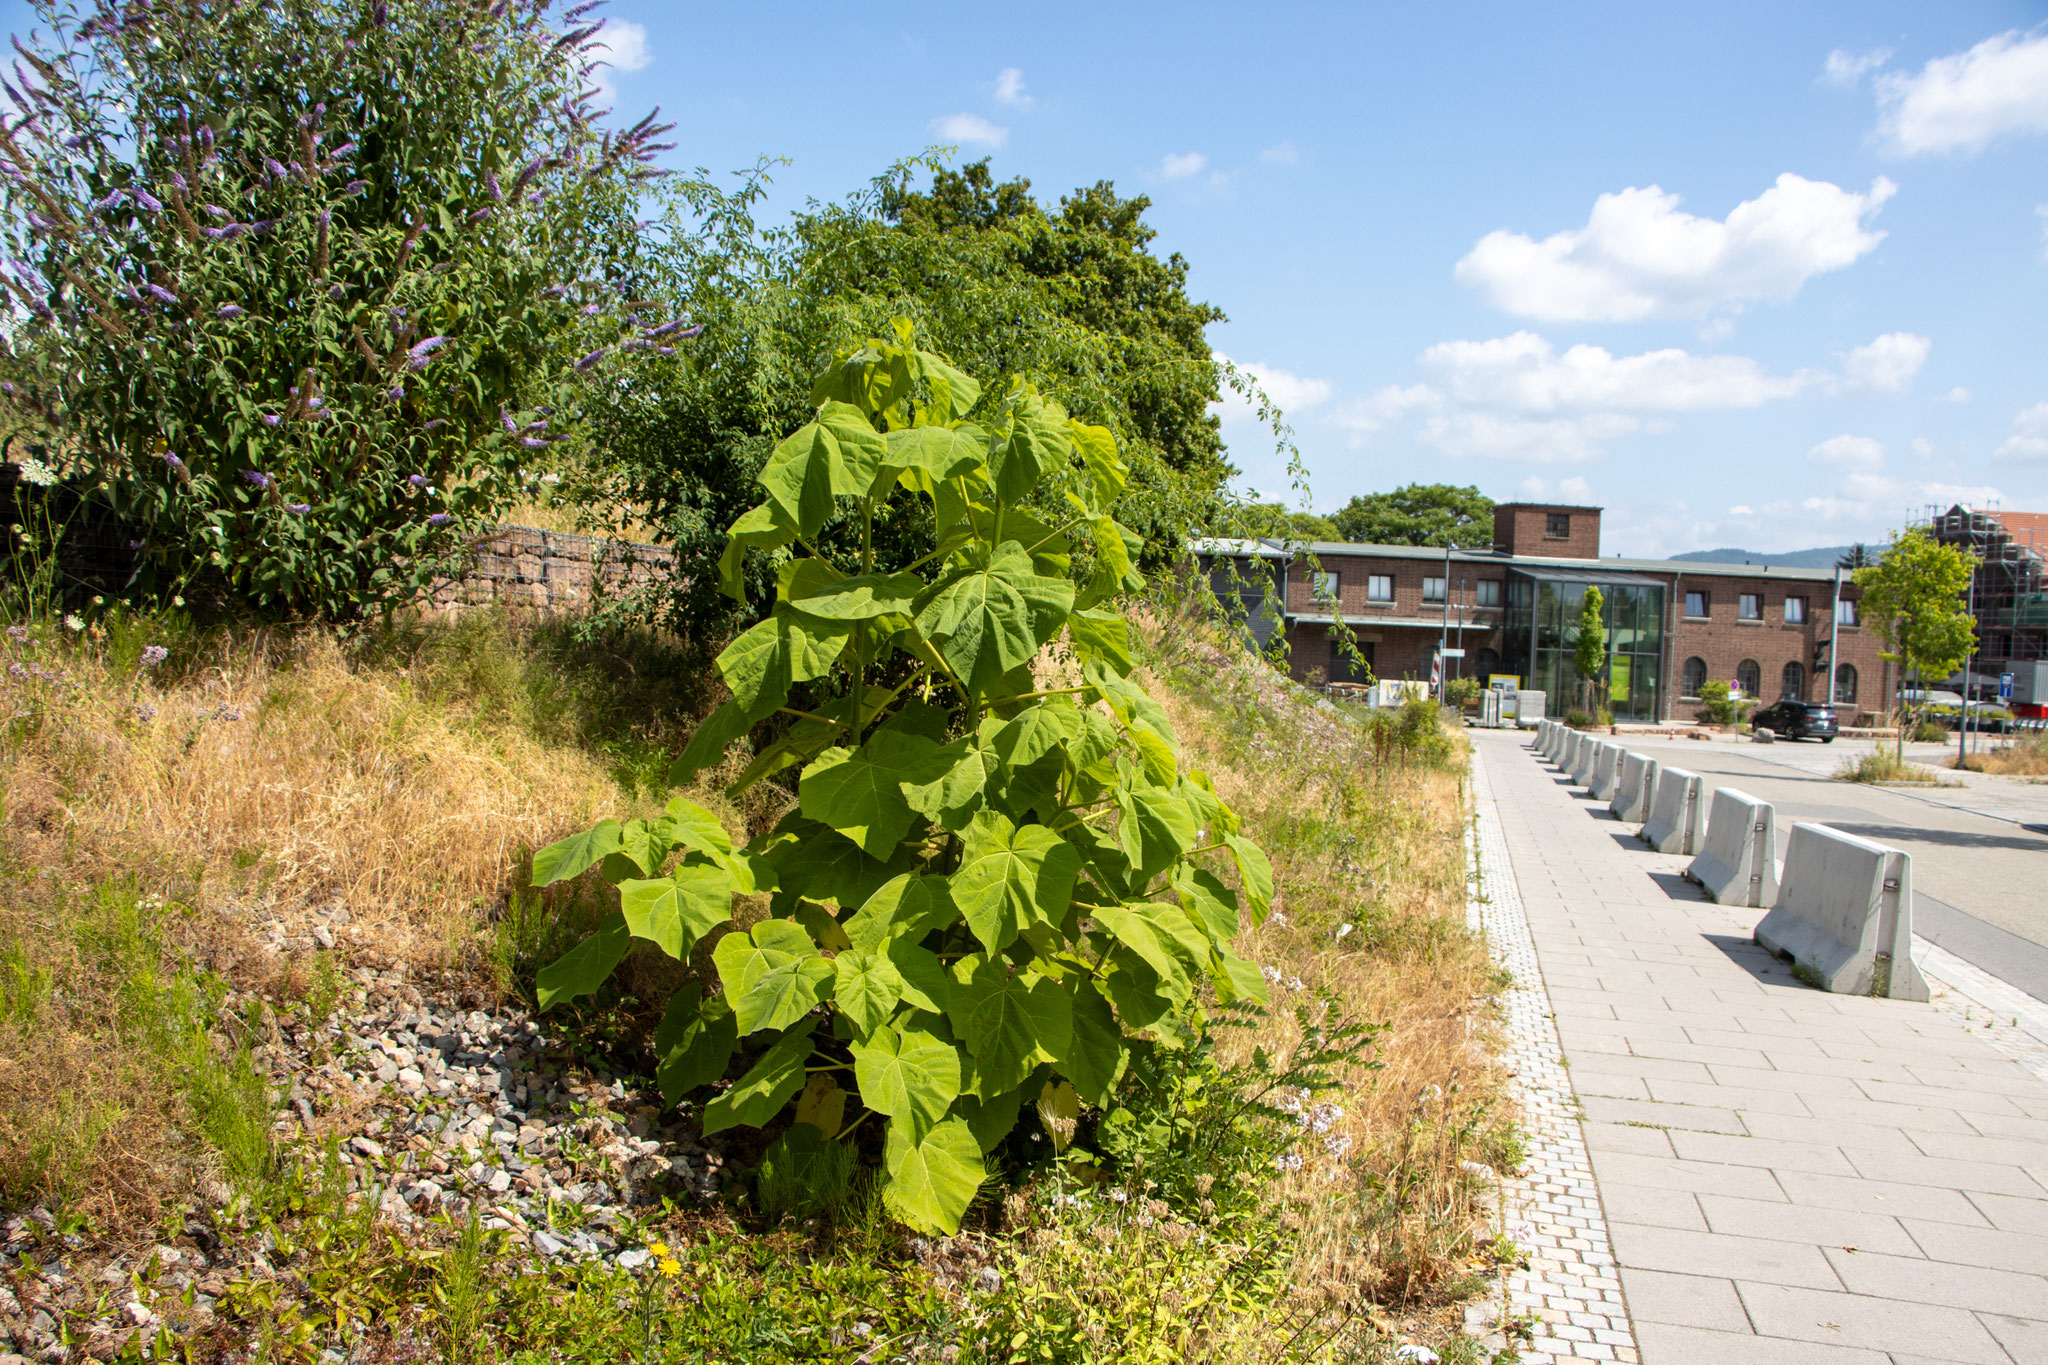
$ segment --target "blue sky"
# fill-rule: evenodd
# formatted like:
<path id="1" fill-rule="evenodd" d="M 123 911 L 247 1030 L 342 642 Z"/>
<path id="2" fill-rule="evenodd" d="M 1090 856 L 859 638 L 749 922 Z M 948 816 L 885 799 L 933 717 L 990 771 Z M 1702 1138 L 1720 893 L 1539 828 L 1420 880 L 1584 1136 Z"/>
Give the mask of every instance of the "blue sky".
<path id="1" fill-rule="evenodd" d="M 1656 555 L 1731 543 L 1769 551 L 1877 537 L 1929 502 L 2048 509 L 2048 4 L 1378 5 L 689 6 L 614 0 L 609 10 L 619 114 L 629 121 L 657 102 L 678 121 L 676 163 L 725 171 L 778 155 L 778 208 L 843 195 L 896 159 L 943 141 L 1052 197 L 1101 178 L 1152 197 L 1158 248 L 1188 257 L 1192 292 L 1230 315 L 1210 332 L 1214 349 L 1258 370 L 1289 410 L 1319 510 L 1411 480 L 1475 483 L 1493 497 L 1553 497 L 1607 506 L 1607 552 Z M 1226 412 L 1226 434 L 1247 488 L 1289 493 L 1270 444 L 1241 412 Z M 0 14 L 22 27 L 25 7 L 5 0 Z"/>

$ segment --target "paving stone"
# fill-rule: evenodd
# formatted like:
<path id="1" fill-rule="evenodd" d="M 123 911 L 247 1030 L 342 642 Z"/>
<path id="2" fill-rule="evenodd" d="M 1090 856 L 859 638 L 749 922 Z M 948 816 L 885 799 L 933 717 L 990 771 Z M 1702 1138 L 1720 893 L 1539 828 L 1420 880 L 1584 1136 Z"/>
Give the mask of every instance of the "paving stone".
<path id="1" fill-rule="evenodd" d="M 1732 1280 L 1623 1267 L 1621 1277 L 1632 1319 L 1638 1323 L 1657 1323 L 1740 1332 L 1752 1330 Z"/>
<path id="2" fill-rule="evenodd" d="M 2026 1272 L 2048 1273 L 2048 1238 L 2020 1232 L 1968 1227 L 1950 1223 L 1905 1219 L 1902 1223 L 1926 1255 L 1933 1259 L 1971 1265 Z"/>
<path id="3" fill-rule="evenodd" d="M 1690 1132 L 1675 1132 L 1670 1135 L 1674 1154 L 1687 1159 L 1847 1176 L 1858 1174 L 1858 1168 L 1837 1148 L 1816 1143 Z M 1918 1158 L 1900 1157 L 1906 1161 Z"/>
<path id="4" fill-rule="evenodd" d="M 1785 1171 L 1776 1172 L 1776 1182 L 1785 1198 L 1795 1204 L 1824 1209 L 1863 1210 L 1899 1218 L 1912 1217 L 1977 1226 L 1996 1225 L 1979 1206 L 1984 1196 L 1973 1198 L 1951 1189 Z"/>
<path id="5" fill-rule="evenodd" d="M 1829 1292 L 1776 1285 L 1738 1283 L 1737 1288 L 1757 1335 L 1879 1350 L 1903 1345 L 1933 1359 L 1981 1365 L 2010 1365 L 2005 1352 L 1972 1314 L 1959 1309 L 1842 1292 Z"/>
<path id="6" fill-rule="evenodd" d="M 1846 1288 L 1856 1293 L 1886 1298 L 1936 1304 L 1975 1311 L 2028 1311 L 2048 1315 L 2048 1279 L 2042 1275 L 2003 1271 L 1916 1257 L 1909 1258 L 1831 1248 L 1824 1252 Z"/>
<path id="7" fill-rule="evenodd" d="M 1895 1218 L 1882 1214 L 1707 1195 L 1697 1197 L 1697 1204 L 1712 1232 L 1739 1236 L 1851 1246 L 1903 1256 L 1917 1255 L 1921 1249 Z"/>
<path id="8" fill-rule="evenodd" d="M 1979 1314 L 1979 1321 L 2002 1345 L 2017 1365 L 2048 1365 L 2048 1321 L 1987 1312 Z"/>
<path id="9" fill-rule="evenodd" d="M 2048 1238 L 2048 1201 L 2013 1197 L 1995 1194 L 1976 1193 L 1968 1196 L 1969 1201 L 1993 1226 L 2009 1231 L 2026 1233 Z M 1916 1213 L 1916 1217 L 1937 1217 L 1931 1213 Z M 1967 1221 L 1959 1218 L 1944 1221 Z"/>
<path id="10" fill-rule="evenodd" d="M 1705 1232 L 1711 1230 L 1696 1196 L 1683 1190 L 1628 1184 L 1605 1179 L 1600 1186 L 1601 1207 L 1610 1221 L 1635 1223 Z"/>
<path id="11" fill-rule="evenodd" d="M 1696 1193 L 1722 1194 L 1756 1200 L 1786 1199 L 1780 1188 L 1781 1177 L 1766 1169 L 1596 1150 L 1592 1163 L 1604 1189 L 1610 1181 L 1639 1185 L 1653 1185 Z"/>
<path id="12" fill-rule="evenodd" d="M 1589 1121 L 1620 1124 L 1637 1123 L 1659 1128 L 1741 1134 L 1745 1132 L 1742 1122 L 1730 1109 L 1683 1104 L 1666 1104 L 1590 1095 L 1583 1095 L 1583 1109 Z"/>
<path id="13" fill-rule="evenodd" d="M 1742 1333 L 1641 1322 L 1635 1331 L 1646 1365 L 1879 1365 L 1890 1365 L 1890 1357 L 1883 1352 L 1846 1346 L 1835 1346 Z"/>
<path id="14" fill-rule="evenodd" d="M 1608 1230 L 1620 1263 L 1625 1267 L 1638 1267 L 1732 1279 L 1830 1289 L 1840 1287 L 1840 1282 L 1818 1247 L 1810 1242 L 1780 1241 L 1612 1222 Z"/>

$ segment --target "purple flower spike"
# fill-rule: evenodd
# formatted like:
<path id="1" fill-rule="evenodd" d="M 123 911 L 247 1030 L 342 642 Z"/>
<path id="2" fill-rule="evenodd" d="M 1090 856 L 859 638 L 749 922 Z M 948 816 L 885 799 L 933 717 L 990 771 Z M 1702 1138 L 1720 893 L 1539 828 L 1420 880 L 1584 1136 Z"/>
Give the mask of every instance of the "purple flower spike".
<path id="1" fill-rule="evenodd" d="M 705 329 L 703 324 L 698 324 L 688 328 L 677 334 L 678 339 L 684 339 L 693 338 L 701 334 Z"/>
<path id="2" fill-rule="evenodd" d="M 419 372 L 425 368 L 434 352 L 451 340 L 447 336 L 435 335 L 424 339 L 409 349 L 407 367 L 410 371 Z"/>
<path id="3" fill-rule="evenodd" d="M 304 515 L 310 511 L 310 504 L 304 503 L 292 503 L 286 505 L 285 510 L 295 515 Z"/>
<path id="4" fill-rule="evenodd" d="M 281 424 L 282 419 L 281 415 L 267 413 L 262 415 L 260 419 L 265 426 L 273 428 Z"/>
<path id="5" fill-rule="evenodd" d="M 182 192 L 188 191 L 189 185 L 181 172 L 172 169 L 168 176 L 169 182 Z"/>
<path id="6" fill-rule="evenodd" d="M 566 285 L 556 284 L 548 287 L 542 291 L 544 297 L 558 300 L 566 296 L 568 290 Z"/>
<path id="7" fill-rule="evenodd" d="M 209 203 L 202 205 L 203 210 L 214 217 L 225 219 L 232 216 L 229 210 L 223 207 Z"/>
<path id="8" fill-rule="evenodd" d="M 125 190 L 115 189 L 102 199 L 93 202 L 92 207 L 97 211 L 103 213 L 110 212 L 126 201 L 127 195 Z"/>
<path id="9" fill-rule="evenodd" d="M 488 206 L 476 210 L 467 216 L 466 223 L 473 226 L 484 222 L 493 215 L 494 209 Z"/>
<path id="10" fill-rule="evenodd" d="M 348 156 L 358 149 L 359 144 L 354 141 L 349 141 L 333 149 L 329 154 L 331 158 L 338 161 Z"/>
<path id="11" fill-rule="evenodd" d="M 602 311 L 601 304 L 593 303 L 585 306 L 579 310 L 583 316 L 594 316 Z"/>
<path id="12" fill-rule="evenodd" d="M 447 419 L 436 418 L 428 421 L 422 424 L 422 430 L 427 431 L 434 431 L 449 424 Z"/>
<path id="13" fill-rule="evenodd" d="M 42 215 L 33 210 L 26 210 L 26 217 L 32 228 L 45 233 L 54 227 L 54 223 Z"/>
<path id="14" fill-rule="evenodd" d="M 221 306 L 217 311 L 217 316 L 223 319 L 232 320 L 246 316 L 246 310 L 237 304 L 229 303 Z"/>
<path id="15" fill-rule="evenodd" d="M 650 330 L 645 334 L 651 338 L 657 338 L 669 335 L 684 327 L 684 322 L 679 319 L 661 325 Z"/>
<path id="16" fill-rule="evenodd" d="M 150 212 L 162 212 L 164 205 L 146 190 L 136 186 L 131 191 L 134 201 L 142 208 Z"/>
<path id="17" fill-rule="evenodd" d="M 174 469 L 183 468 L 183 463 L 175 452 L 165 451 L 162 456 L 168 467 Z"/>
<path id="18" fill-rule="evenodd" d="M 369 181 L 359 180 L 350 181 L 344 188 L 344 195 L 350 197 L 358 196 L 366 192 L 370 187 Z"/>
<path id="19" fill-rule="evenodd" d="M 145 287 L 146 291 L 154 298 L 163 303 L 175 306 L 180 304 L 181 300 L 175 295 L 163 287 L 153 283 L 149 283 Z"/>
<path id="20" fill-rule="evenodd" d="M 15 395 L 18 391 L 17 387 L 10 381 L 0 381 L 0 393 L 4 393 L 9 396 Z"/>
<path id="21" fill-rule="evenodd" d="M 586 372 L 594 368 L 606 354 L 606 348 L 599 348 L 574 363 L 574 368 L 579 371 Z"/>
<path id="22" fill-rule="evenodd" d="M 509 409 L 501 407 L 500 417 L 503 428 L 509 433 L 517 431 L 518 427 L 515 418 Z"/>
<path id="23" fill-rule="evenodd" d="M 270 475 L 254 470 L 244 470 L 241 475 L 246 481 L 259 490 L 269 490 L 274 482 Z"/>
<path id="24" fill-rule="evenodd" d="M 493 202 L 503 202 L 504 194 L 499 181 L 494 171 L 486 171 L 486 188 Z"/>
<path id="25" fill-rule="evenodd" d="M 308 400 L 306 406 L 309 411 L 318 411 L 326 406 L 326 399 L 321 396 L 316 396 Z"/>
<path id="26" fill-rule="evenodd" d="M 413 488 L 424 489 L 430 486 L 431 481 L 427 476 L 416 473 L 408 476 L 407 481 Z"/>
<path id="27" fill-rule="evenodd" d="M 448 524 L 452 519 L 450 513 L 440 512 L 430 515 L 427 519 L 428 525 L 436 527 Z"/>
<path id="28" fill-rule="evenodd" d="M 346 290 L 344 286 L 338 283 L 329 287 L 328 296 L 331 300 L 340 301 L 346 297 Z"/>
<path id="29" fill-rule="evenodd" d="M 520 438 L 519 444 L 524 448 L 534 450 L 546 449 L 551 443 L 548 439 L 528 436 Z"/>
<path id="30" fill-rule="evenodd" d="M 284 165 L 272 158 L 264 157 L 262 163 L 273 182 L 280 182 L 288 178 L 288 173 Z"/>
<path id="31" fill-rule="evenodd" d="M 655 353 L 659 356 L 673 356 L 676 352 L 677 347 L 671 346 L 663 346 L 657 348 Z"/>
<path id="32" fill-rule="evenodd" d="M 139 661 L 141 666 L 147 668 L 153 668 L 163 663 L 168 658 L 168 648 L 160 645 L 151 645 L 145 647 L 141 652 Z"/>

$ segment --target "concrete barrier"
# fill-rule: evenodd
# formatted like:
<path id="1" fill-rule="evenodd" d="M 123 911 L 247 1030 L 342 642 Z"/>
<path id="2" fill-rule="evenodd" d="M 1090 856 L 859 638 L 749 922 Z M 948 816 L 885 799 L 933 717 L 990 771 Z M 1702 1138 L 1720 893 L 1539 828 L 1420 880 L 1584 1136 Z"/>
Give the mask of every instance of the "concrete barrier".
<path id="1" fill-rule="evenodd" d="M 1605 802 L 1610 801 L 1618 784 L 1621 767 L 1628 755 L 1628 751 L 1618 744 L 1609 743 L 1602 745 L 1588 784 L 1589 793 L 1595 800 Z"/>
<path id="2" fill-rule="evenodd" d="M 1533 750 L 1539 758 L 1547 758 L 1553 739 L 1552 722 L 1546 718 L 1538 722 L 1533 746 Z"/>
<path id="3" fill-rule="evenodd" d="M 1571 772 L 1572 785 L 1583 787 L 1590 786 L 1595 768 L 1607 746 L 1602 742 L 1587 736 L 1581 744 Z"/>
<path id="4" fill-rule="evenodd" d="M 1793 962 L 1796 976 L 1831 992 L 1927 1002 L 1930 990 L 1911 958 L 1911 858 L 1907 853 L 1818 824 L 1801 822 L 1793 827 L 1781 886 L 1771 909 L 1755 928 L 1755 940 L 1766 949 Z"/>
<path id="5" fill-rule="evenodd" d="M 1775 854 L 1775 814 L 1773 805 L 1731 788 L 1717 788 L 1713 791 L 1704 844 L 1683 875 L 1697 883 L 1719 904 L 1758 908 L 1774 903 L 1779 888 Z"/>
<path id="6" fill-rule="evenodd" d="M 1558 767 L 1568 773 L 1576 757 L 1577 747 L 1582 738 L 1581 733 L 1566 726 L 1561 737 L 1559 746 L 1554 761 Z"/>
<path id="7" fill-rule="evenodd" d="M 1648 820 L 1650 799 L 1659 765 L 1657 760 L 1629 751 L 1624 757 L 1609 804 L 1611 812 L 1620 820 L 1639 823 Z"/>
<path id="8" fill-rule="evenodd" d="M 1547 760 L 1555 757 L 1561 737 L 1560 732 L 1561 728 L 1557 722 L 1546 719 L 1543 723 L 1540 750 L 1542 757 Z"/>
<path id="9" fill-rule="evenodd" d="M 1666 766 L 1659 769 L 1650 796 L 1650 810 L 1639 836 L 1656 851 L 1690 857 L 1699 853 L 1703 847 L 1706 822 L 1705 789 L 1702 777 L 1687 770 Z"/>

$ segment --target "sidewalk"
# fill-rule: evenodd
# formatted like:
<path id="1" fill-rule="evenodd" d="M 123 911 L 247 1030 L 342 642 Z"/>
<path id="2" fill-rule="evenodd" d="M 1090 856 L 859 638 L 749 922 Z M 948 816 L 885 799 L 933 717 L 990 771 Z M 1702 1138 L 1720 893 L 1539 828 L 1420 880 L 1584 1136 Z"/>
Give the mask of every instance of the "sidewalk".
<path id="1" fill-rule="evenodd" d="M 1805 988 L 1749 939 L 1758 911 L 1714 907 L 1678 876 L 1687 860 L 1655 854 L 1527 750 L 1528 736 L 1474 731 L 1483 852 L 1494 819 L 1524 914 L 1582 1121 L 1606 1232 L 1592 1244 L 1612 1247 L 1636 1347 L 1646 1365 L 1808 1361 L 1853 1365 L 1934 1361 L 2048 1365 L 2048 1082 L 1974 1034 L 1959 1002 L 1950 1008 L 1828 995 Z M 1627 1359 L 1546 1309 L 1537 1344 L 1552 1359 Z M 1505 871 L 1485 868 L 1490 892 Z"/>

